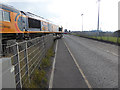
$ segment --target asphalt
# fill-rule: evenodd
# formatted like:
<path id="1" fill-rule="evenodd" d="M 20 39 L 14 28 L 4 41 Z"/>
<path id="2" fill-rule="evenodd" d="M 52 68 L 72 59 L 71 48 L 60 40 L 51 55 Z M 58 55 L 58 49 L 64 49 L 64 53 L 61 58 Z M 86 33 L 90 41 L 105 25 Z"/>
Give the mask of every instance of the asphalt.
<path id="1" fill-rule="evenodd" d="M 118 46 L 105 43 L 88 39 L 75 36 L 69 35 L 64 35 L 64 40 L 67 44 L 71 51 L 85 75 L 90 84 L 93 88 L 117 88 L 118 86 Z M 58 59 L 60 58 L 55 59 L 59 62 Z M 72 77 L 76 77 L 76 74 L 75 76 Z M 63 57 L 62 54 L 61 57 Z M 67 56 L 66 59 L 68 58 Z M 61 49 L 62 51 L 62 48 Z M 56 66 L 57 68 L 57 65 Z M 62 65 L 61 66 L 62 68 Z M 71 66 L 72 68 L 72 65 Z"/>
<path id="2" fill-rule="evenodd" d="M 53 88 L 88 88 L 88 87 L 85 82 L 84 79 L 78 69 L 73 59 L 64 43 L 63 39 L 59 39 L 58 42 L 58 49 L 56 55 L 56 59 L 55 68 L 53 82 Z"/>

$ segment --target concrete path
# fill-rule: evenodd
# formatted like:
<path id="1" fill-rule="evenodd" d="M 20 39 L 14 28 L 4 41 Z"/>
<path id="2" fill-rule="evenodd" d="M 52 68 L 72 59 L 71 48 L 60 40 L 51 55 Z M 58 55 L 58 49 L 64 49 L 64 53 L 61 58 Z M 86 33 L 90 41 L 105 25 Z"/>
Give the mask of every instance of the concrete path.
<path id="1" fill-rule="evenodd" d="M 64 43 L 63 39 L 59 39 L 58 42 L 58 48 L 56 56 L 56 59 L 55 68 L 53 82 L 53 88 L 88 88 L 88 87 L 85 82 L 84 79 L 78 69 L 73 59 Z"/>

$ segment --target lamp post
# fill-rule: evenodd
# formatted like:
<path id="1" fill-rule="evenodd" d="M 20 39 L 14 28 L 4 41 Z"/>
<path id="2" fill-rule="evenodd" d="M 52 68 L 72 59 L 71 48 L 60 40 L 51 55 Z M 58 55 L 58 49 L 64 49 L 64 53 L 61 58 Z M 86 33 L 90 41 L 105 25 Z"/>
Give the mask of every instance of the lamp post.
<path id="1" fill-rule="evenodd" d="M 98 36 L 99 34 L 99 20 L 100 8 L 100 0 L 98 0 L 98 19 L 97 26 Z"/>
<path id="2" fill-rule="evenodd" d="M 81 14 L 82 18 L 82 32 L 83 30 L 83 15 L 85 14 Z"/>

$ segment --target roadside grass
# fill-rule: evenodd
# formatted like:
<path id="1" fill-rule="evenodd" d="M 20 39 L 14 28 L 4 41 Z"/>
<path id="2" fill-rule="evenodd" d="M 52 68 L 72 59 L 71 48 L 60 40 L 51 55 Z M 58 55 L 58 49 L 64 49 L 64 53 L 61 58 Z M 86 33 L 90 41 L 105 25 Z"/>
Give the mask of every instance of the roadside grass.
<path id="1" fill-rule="evenodd" d="M 36 68 L 31 76 L 30 83 L 28 78 L 28 80 L 27 80 L 23 87 L 24 88 L 45 88 L 47 83 L 46 72 L 46 71 L 42 69 L 43 70 L 38 70 L 40 69 Z"/>
<path id="2" fill-rule="evenodd" d="M 120 45 L 120 36 L 119 38 L 110 36 L 106 37 L 108 36 L 84 36 L 86 37 L 95 39 L 100 40 L 107 41 L 115 43 L 119 43 Z M 72 33 L 72 35 L 78 36 L 82 36 L 77 34 L 75 34 L 77 33 Z"/>
<path id="3" fill-rule="evenodd" d="M 82 36 L 75 33 L 71 33 L 71 35 L 80 36 Z"/>
<path id="4" fill-rule="evenodd" d="M 31 76 L 30 81 L 30 83 L 28 79 L 25 84 L 24 83 L 23 88 L 47 88 L 48 79 L 47 75 L 48 71 L 49 70 L 51 65 L 52 65 L 51 57 L 55 56 L 54 55 L 54 42 L 53 44 L 49 50 L 47 52 L 45 56 L 41 61 L 39 65 L 34 71 L 31 75 L 30 78 Z"/>
<path id="5" fill-rule="evenodd" d="M 25 48 L 22 49 L 20 49 L 24 51 L 22 51 L 20 52 L 13 57 L 11 59 L 12 65 L 17 65 L 14 67 L 17 67 L 18 66 L 17 55 L 19 55 L 20 70 L 21 76 L 21 81 L 23 85 L 24 83 L 23 88 L 43 88 L 47 87 L 48 83 L 48 78 L 47 74 L 50 69 L 50 68 L 52 64 L 51 56 L 52 58 L 54 55 L 54 46 L 55 42 L 53 42 L 52 46 L 48 50 L 45 55 L 45 58 L 44 55 L 41 54 L 44 53 L 44 50 L 42 46 L 41 47 L 38 45 L 33 46 L 27 49 L 28 57 L 26 57 L 26 52 L 23 50 Z M 8 54 L 8 56 L 12 56 L 12 54 Z M 29 62 L 27 66 L 26 62 L 27 64 L 27 60 L 28 58 L 28 62 Z M 29 75 L 31 76 L 29 78 L 28 74 Z M 36 64 L 37 66 L 35 69 Z M 29 69 L 26 68 L 30 67 L 29 68 Z M 30 72 L 34 71 L 33 72 L 33 73 Z M 18 71 L 16 74 L 18 73 L 19 75 Z M 40 60 L 40 64 L 39 62 Z M 29 74 L 28 73 L 29 71 Z"/>
<path id="6" fill-rule="evenodd" d="M 117 41 L 120 43 L 119 39 L 120 41 L 120 38 L 110 36 L 106 37 L 108 36 L 100 36 L 102 37 L 98 36 L 93 38 L 100 40 L 108 41 L 112 42 L 117 43 Z M 118 38 L 119 40 L 117 40 Z"/>

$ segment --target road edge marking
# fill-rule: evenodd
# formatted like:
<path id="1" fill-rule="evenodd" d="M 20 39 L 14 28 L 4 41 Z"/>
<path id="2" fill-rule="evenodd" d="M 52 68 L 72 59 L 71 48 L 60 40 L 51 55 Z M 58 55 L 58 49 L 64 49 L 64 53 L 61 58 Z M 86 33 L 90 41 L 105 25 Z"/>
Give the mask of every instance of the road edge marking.
<path id="1" fill-rule="evenodd" d="M 78 69 L 82 75 L 83 79 L 84 78 L 86 85 L 87 83 L 88 88 L 90 88 L 90 90 L 92 90 L 92 87 L 87 79 L 79 65 L 76 60 L 74 56 L 70 50 L 68 46 L 64 40 L 64 42 L 68 50 L 74 61 Z"/>
<path id="2" fill-rule="evenodd" d="M 108 50 L 105 50 L 99 47 L 96 47 L 96 49 L 99 49 L 103 51 L 111 54 L 118 57 L 119 55 L 115 53 Z M 94 41 L 97 43 L 98 42 L 103 43 L 101 44 L 106 44 L 110 45 L 111 44 L 102 42 L 98 41 Z M 71 38 L 70 36 L 69 38 Z M 92 39 L 92 41 L 93 41 L 93 40 Z M 119 48 L 119 47 L 118 46 L 118 48 Z"/>
<path id="3" fill-rule="evenodd" d="M 56 43 L 55 55 L 52 67 L 52 70 L 49 83 L 49 88 L 50 90 L 53 86 L 53 81 L 54 75 L 55 65 L 57 52 L 58 46 L 58 39 Z"/>

